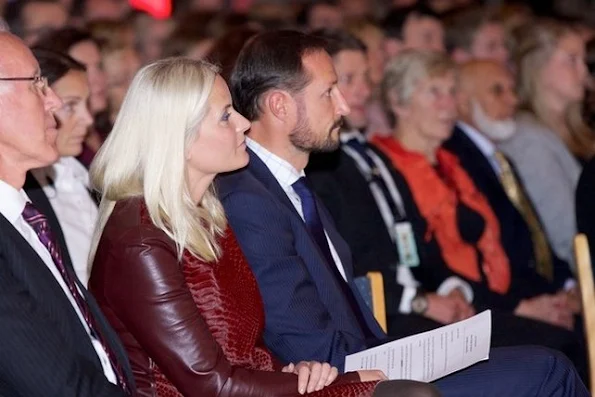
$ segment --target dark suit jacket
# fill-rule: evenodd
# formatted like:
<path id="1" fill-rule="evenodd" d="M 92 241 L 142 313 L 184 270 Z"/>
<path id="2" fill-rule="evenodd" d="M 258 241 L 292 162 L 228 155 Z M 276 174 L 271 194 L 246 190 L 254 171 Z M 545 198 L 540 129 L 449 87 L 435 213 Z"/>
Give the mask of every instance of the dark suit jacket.
<path id="1" fill-rule="evenodd" d="M 353 159 L 340 149 L 330 153 L 318 153 L 311 156 L 306 173 L 316 193 L 329 211 L 339 232 L 351 249 L 355 276 L 363 276 L 370 271 L 380 271 L 383 275 L 385 289 L 387 315 L 393 315 L 399 313 L 399 307 L 403 291 L 403 287 L 396 282 L 396 268 L 399 259 L 396 246 L 391 237 L 366 179 Z"/>
<path id="2" fill-rule="evenodd" d="M 316 243 L 311 236 L 304 222 L 283 190 L 267 167 L 250 149 L 250 163 L 246 169 L 217 177 L 217 189 L 231 226 L 255 275 L 263 298 L 266 318 L 264 336 L 265 344 L 284 362 L 296 362 L 302 360 L 315 360 L 326 361 L 343 369 L 345 356 L 368 347 L 365 334 L 359 325 L 355 314 L 341 290 L 341 286 L 326 262 Z M 351 288 L 355 295 L 369 329 L 374 333 L 373 344 L 386 337 L 359 295 L 353 282 L 351 254 L 347 245 L 338 233 L 322 203 L 318 201 L 319 211 L 323 225 L 341 259 Z"/>
<path id="3" fill-rule="evenodd" d="M 535 272 L 535 259 L 531 234 L 529 229 L 523 217 L 508 197 L 499 179 L 488 160 L 477 146 L 457 125 L 450 139 L 444 143 L 443 147 L 457 156 L 461 165 L 469 175 L 480 192 L 485 196 L 498 219 L 501 229 L 501 242 L 510 261 L 513 274 L 513 283 L 512 288 L 520 289 L 526 297 L 547 293 L 552 293 L 561 287 L 568 278 L 572 277 L 567 263 L 561 260 L 550 250 L 555 271 L 555 278 L 553 284 Z M 518 175 L 517 180 L 521 181 Z"/>
<path id="4" fill-rule="evenodd" d="M 0 350 L 0 395 L 13 397 L 58 396 L 84 397 L 107 396 L 125 396 L 124 392 L 107 380 L 90 339 L 64 292 L 42 260 L 28 243 L 4 216 L 0 215 L 0 319 L 0 337 L 3 341 Z M 102 333 L 123 366 L 131 387 L 134 383 L 125 353 L 118 339 L 105 320 L 92 297 L 79 282 L 79 286 Z M 30 197 L 38 209 L 46 215 L 62 251 L 66 252 L 63 237 L 47 198 L 36 195 L 33 190 L 29 190 Z M 66 253 L 64 257 L 65 267 L 75 275 L 70 259 Z M 28 175 L 27 184 L 36 183 L 32 176 Z"/>

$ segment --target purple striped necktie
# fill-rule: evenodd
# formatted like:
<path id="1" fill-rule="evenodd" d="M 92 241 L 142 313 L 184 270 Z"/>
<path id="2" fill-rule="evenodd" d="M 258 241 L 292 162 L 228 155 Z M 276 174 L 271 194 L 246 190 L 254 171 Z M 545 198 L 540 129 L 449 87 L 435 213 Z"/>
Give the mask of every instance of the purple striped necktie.
<path id="1" fill-rule="evenodd" d="M 82 315 L 90 330 L 91 335 L 100 342 L 109 359 L 118 381 L 118 385 L 128 392 L 129 390 L 124 372 L 114 353 L 100 333 L 86 301 L 80 292 L 73 277 L 67 270 L 62 259 L 60 249 L 53 235 L 48 221 L 46 217 L 36 209 L 32 203 L 27 202 L 23 211 L 22 215 L 24 219 L 33 229 L 37 235 L 40 241 L 49 252 L 56 267 L 59 271 L 63 279 L 74 299 Z"/>

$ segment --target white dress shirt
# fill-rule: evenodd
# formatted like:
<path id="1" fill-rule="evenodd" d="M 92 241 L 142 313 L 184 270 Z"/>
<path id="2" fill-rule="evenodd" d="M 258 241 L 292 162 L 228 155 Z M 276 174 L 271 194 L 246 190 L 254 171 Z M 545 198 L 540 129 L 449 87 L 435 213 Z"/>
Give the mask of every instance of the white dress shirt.
<path id="1" fill-rule="evenodd" d="M 106 377 L 112 384 L 117 384 L 116 376 L 106 353 L 100 341 L 93 337 L 90 332 L 89 328 L 75 300 L 53 260 L 49 252 L 39 239 L 36 233 L 33 229 L 25 220 L 22 215 L 26 203 L 30 201 L 24 190 L 17 190 L 0 179 L 0 212 L 15 228 L 36 252 L 50 271 L 64 292 L 91 340 L 94 348 L 102 365 Z"/>
<path id="2" fill-rule="evenodd" d="M 48 198 L 60 224 L 75 271 L 80 281 L 86 286 L 89 278 L 88 256 L 93 233 L 98 214 L 97 206 L 90 196 L 89 190 L 89 175 L 87 169 L 73 157 L 62 157 L 59 161 L 51 166 L 34 170 L 32 172 Z"/>
<path id="3" fill-rule="evenodd" d="M 501 172 L 500 167 L 495 157 L 496 147 L 491 140 L 490 140 L 472 126 L 468 124 L 461 121 L 457 121 L 457 125 L 465 134 L 475 145 L 480 151 L 488 161 L 492 167 L 495 173 L 499 176 Z"/>
<path id="4" fill-rule="evenodd" d="M 300 196 L 295 191 L 292 186 L 297 180 L 305 175 L 304 170 L 298 171 L 289 163 L 266 149 L 255 141 L 247 137 L 246 140 L 247 146 L 262 160 L 278 182 L 302 219 L 304 219 Z M 343 265 L 326 231 L 324 232 L 335 264 L 343 278 L 347 281 L 347 279 Z"/>

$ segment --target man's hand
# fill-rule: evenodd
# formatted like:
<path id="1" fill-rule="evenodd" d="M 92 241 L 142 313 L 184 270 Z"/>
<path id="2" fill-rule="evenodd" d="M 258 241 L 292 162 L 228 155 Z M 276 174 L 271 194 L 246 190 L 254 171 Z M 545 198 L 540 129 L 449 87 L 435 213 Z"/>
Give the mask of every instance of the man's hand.
<path id="1" fill-rule="evenodd" d="M 514 312 L 516 315 L 542 321 L 554 325 L 571 330 L 574 328 L 574 316 L 565 293 L 561 294 L 559 293 L 555 295 L 542 295 L 521 301 Z"/>
<path id="2" fill-rule="evenodd" d="M 432 293 L 426 295 L 428 303 L 428 307 L 424 315 L 425 316 L 431 319 L 444 324 L 448 324 L 465 319 L 473 315 L 475 312 L 473 308 L 464 298 L 461 292 L 457 289 L 455 289 L 448 296 L 443 296 Z"/>
<path id="3" fill-rule="evenodd" d="M 298 374 L 298 391 L 300 394 L 309 393 L 321 390 L 333 382 L 338 377 L 338 371 L 336 367 L 332 367 L 327 363 L 322 363 L 314 361 L 302 361 L 295 365 L 292 363 L 282 368 L 282 372 Z"/>
<path id="4" fill-rule="evenodd" d="M 559 291 L 557 295 L 564 295 L 566 298 L 569 307 L 573 314 L 577 315 L 581 314 L 582 310 L 582 304 L 579 287 L 576 286 L 568 290 L 563 290 Z"/>

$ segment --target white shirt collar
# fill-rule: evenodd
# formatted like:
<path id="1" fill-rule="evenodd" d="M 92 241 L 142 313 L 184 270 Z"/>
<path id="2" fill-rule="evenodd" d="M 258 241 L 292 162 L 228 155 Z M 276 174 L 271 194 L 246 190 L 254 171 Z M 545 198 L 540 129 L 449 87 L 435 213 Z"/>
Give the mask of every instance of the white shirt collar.
<path id="1" fill-rule="evenodd" d="M 491 159 L 495 155 L 496 149 L 495 145 L 492 142 L 476 129 L 468 124 L 461 121 L 457 121 L 457 125 L 474 143 L 487 158 Z"/>
<path id="2" fill-rule="evenodd" d="M 13 226 L 21 216 L 27 202 L 30 201 L 23 189 L 18 190 L 0 179 L 0 197 L 3 197 L 0 201 L 0 212 Z"/>
<path id="3" fill-rule="evenodd" d="M 294 168 L 290 163 L 269 151 L 258 143 L 246 136 L 246 145 L 262 160 L 285 191 L 293 189 L 292 184 L 305 175 L 304 170 L 299 171 Z"/>
<path id="4" fill-rule="evenodd" d="M 89 175 L 87 169 L 77 160 L 73 157 L 62 157 L 55 163 L 47 167 L 36 169 L 32 171 L 36 178 L 44 188 L 47 185 L 52 185 L 52 188 L 61 191 L 70 192 L 74 190 L 76 185 L 82 185 L 87 189 L 89 186 Z"/>
<path id="5" fill-rule="evenodd" d="M 355 129 L 352 130 L 346 131 L 342 131 L 340 134 L 340 140 L 342 143 L 346 143 L 350 140 L 352 139 L 356 139 L 360 142 L 363 143 L 367 142 L 364 136 L 359 130 Z"/>

